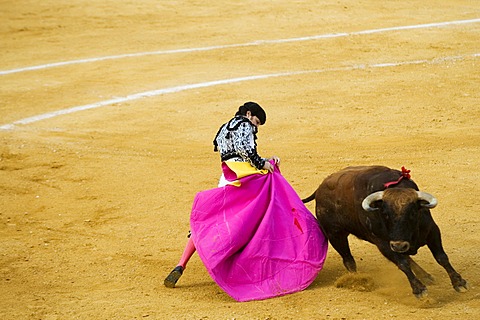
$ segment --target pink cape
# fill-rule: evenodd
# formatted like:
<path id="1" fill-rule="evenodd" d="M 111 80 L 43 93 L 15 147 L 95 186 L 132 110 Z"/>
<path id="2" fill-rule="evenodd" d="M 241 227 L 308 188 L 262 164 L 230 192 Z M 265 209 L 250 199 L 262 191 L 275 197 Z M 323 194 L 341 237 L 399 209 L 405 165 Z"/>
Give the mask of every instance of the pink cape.
<path id="1" fill-rule="evenodd" d="M 281 174 L 277 166 L 275 172 L 267 174 L 253 174 L 239 179 L 241 187 L 231 185 L 199 192 L 195 197 L 190 221 L 193 241 L 200 257 L 214 281 L 228 294 L 237 301 L 259 300 L 283 295 L 303 290 L 312 283 L 323 266 L 327 252 L 328 244 L 314 217 L 305 206 L 297 194 Z M 225 177 L 230 180 L 233 172 L 224 164 Z"/>

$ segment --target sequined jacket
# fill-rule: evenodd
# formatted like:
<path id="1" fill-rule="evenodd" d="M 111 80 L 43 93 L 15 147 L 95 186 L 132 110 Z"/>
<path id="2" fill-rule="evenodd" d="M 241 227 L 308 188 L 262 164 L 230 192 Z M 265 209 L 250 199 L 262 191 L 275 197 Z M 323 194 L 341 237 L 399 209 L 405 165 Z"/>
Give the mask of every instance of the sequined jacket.
<path id="1" fill-rule="evenodd" d="M 263 169 L 266 160 L 258 155 L 256 147 L 256 138 L 257 128 L 246 118 L 242 116 L 235 116 L 233 119 L 221 126 L 213 142 L 214 144 L 214 150 L 220 152 L 221 160 L 224 161 L 235 158 L 238 158 L 242 161 L 248 162 L 258 169 Z"/>

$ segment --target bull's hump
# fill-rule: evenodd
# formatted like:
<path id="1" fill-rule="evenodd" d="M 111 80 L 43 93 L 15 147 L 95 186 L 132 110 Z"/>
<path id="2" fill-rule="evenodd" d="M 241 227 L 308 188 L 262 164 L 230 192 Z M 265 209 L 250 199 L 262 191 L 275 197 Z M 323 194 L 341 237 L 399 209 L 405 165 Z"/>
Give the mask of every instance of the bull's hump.
<path id="1" fill-rule="evenodd" d="M 331 175 L 325 179 L 325 183 L 327 187 L 331 190 L 335 189 L 338 185 L 343 184 L 343 185 L 352 183 L 352 182 L 356 177 L 366 175 L 370 175 L 374 173 L 382 172 L 391 170 L 390 168 L 383 166 L 351 166 L 343 169 Z"/>
<path id="2" fill-rule="evenodd" d="M 337 173 L 344 174 L 359 175 L 376 173 L 381 172 L 389 171 L 393 170 L 389 168 L 384 166 L 352 166 L 344 168 Z"/>

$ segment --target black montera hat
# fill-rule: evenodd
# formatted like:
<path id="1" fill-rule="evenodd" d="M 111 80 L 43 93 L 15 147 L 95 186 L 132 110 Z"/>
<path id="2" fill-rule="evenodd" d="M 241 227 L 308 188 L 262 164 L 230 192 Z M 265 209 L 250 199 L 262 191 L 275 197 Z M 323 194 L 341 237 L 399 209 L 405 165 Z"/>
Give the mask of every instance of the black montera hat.
<path id="1" fill-rule="evenodd" d="M 266 121 L 266 114 L 262 107 L 258 104 L 254 102 L 246 102 L 244 105 L 244 106 L 247 110 L 251 112 L 252 116 L 256 116 L 260 121 L 261 125 L 263 125 Z"/>

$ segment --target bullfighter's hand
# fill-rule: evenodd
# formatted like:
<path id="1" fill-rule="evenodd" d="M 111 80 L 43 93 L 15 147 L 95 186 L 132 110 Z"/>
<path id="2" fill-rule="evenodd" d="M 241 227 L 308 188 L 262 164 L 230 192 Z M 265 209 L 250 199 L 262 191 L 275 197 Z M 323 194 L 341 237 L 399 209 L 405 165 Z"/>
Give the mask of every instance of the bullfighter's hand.
<path id="1" fill-rule="evenodd" d="M 273 160 L 276 165 L 279 166 L 280 166 L 280 158 L 277 156 L 273 156 L 268 160 Z"/>
<path id="2" fill-rule="evenodd" d="M 274 171 L 274 167 L 269 161 L 265 161 L 265 165 L 264 163 L 263 169 L 268 170 L 271 174 Z"/>

